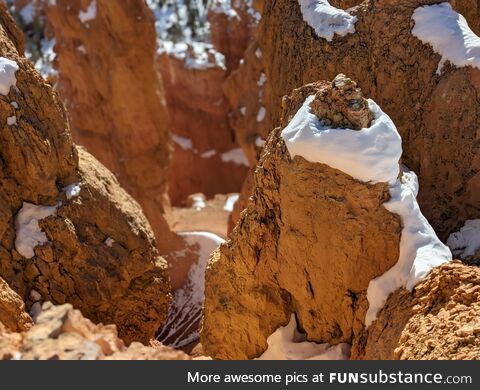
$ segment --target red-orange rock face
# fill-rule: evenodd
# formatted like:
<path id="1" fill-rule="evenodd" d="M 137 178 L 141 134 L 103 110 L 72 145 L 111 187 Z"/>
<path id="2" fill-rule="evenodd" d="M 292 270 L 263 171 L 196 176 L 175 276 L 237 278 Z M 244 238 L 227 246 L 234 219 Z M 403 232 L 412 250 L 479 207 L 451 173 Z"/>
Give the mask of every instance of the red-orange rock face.
<path id="1" fill-rule="evenodd" d="M 57 55 L 55 64 L 59 74 L 57 88 L 66 106 L 70 120 L 74 139 L 85 147 L 114 173 L 125 188 L 141 205 L 158 238 L 159 249 L 164 253 L 168 251 L 166 241 L 174 241 L 162 215 L 165 199 L 171 150 L 167 111 L 165 105 L 161 80 L 155 68 L 155 54 L 156 36 L 153 17 L 145 2 L 140 0 L 113 1 L 101 0 L 94 2 L 79 0 L 59 0 L 45 9 L 56 40 L 55 51 Z"/>
<path id="2" fill-rule="evenodd" d="M 248 162 L 238 144 L 229 123 L 229 105 L 222 88 L 226 73 L 222 56 L 209 45 L 203 44 L 195 44 L 195 48 L 186 49 L 186 43 L 174 46 L 171 53 L 164 52 L 159 55 L 158 62 L 164 82 L 175 149 L 169 181 L 169 193 L 173 204 L 179 204 L 191 194 L 200 192 L 211 198 L 218 193 L 230 193 L 239 191 L 248 169 Z"/>

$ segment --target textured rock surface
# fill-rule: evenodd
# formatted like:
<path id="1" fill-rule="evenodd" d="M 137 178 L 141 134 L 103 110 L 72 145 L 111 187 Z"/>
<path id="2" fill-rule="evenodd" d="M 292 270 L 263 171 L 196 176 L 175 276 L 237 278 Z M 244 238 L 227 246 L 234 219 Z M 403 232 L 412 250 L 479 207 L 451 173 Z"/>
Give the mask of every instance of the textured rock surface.
<path id="1" fill-rule="evenodd" d="M 271 99 L 267 108 L 273 118 L 280 118 L 280 103 L 283 96 L 297 86 L 320 79 L 331 79 L 341 72 L 358 81 L 365 94 L 372 97 L 393 120 L 403 139 L 404 161 L 407 166 L 418 174 L 421 190 L 418 200 L 424 214 L 442 239 L 446 239 L 449 233 L 458 229 L 466 219 L 478 218 L 480 210 L 480 154 L 478 148 L 478 130 L 480 122 L 480 112 L 478 108 L 480 92 L 480 70 L 471 67 L 457 68 L 447 65 L 440 76 L 436 74 L 440 58 L 429 45 L 424 44 L 411 33 L 413 11 L 419 6 L 439 2 L 435 0 L 406 0 L 401 2 L 390 0 L 366 1 L 350 12 L 358 17 L 354 34 L 334 38 L 332 43 L 317 37 L 313 29 L 303 20 L 298 2 L 290 0 L 266 0 L 259 34 L 260 46 L 264 55 L 269 59 L 266 70 Z M 459 0 L 454 2 L 457 9 L 474 9 L 477 1 Z M 474 28 L 478 20 L 466 14 Z M 345 8 L 354 4 L 339 3 L 335 5 Z M 461 152 L 452 152 L 452 145 Z"/>
<path id="2" fill-rule="evenodd" d="M 429 277 L 415 288 L 413 293 L 403 290 L 399 290 L 390 296 L 385 306 L 379 314 L 378 320 L 356 341 L 352 358 L 380 359 L 439 360 L 449 359 L 453 360 L 480 359 L 480 268 L 463 264 L 459 262 L 454 262 L 433 270 Z"/>
<path id="3" fill-rule="evenodd" d="M 0 276 L 0 323 L 9 328 L 13 332 L 20 332 L 29 329 L 32 324 L 32 321 L 30 317 L 25 311 L 25 304 L 19 295 L 12 290 L 4 280 Z"/>
<path id="4" fill-rule="evenodd" d="M 238 192 L 242 184 L 248 168 L 245 164 L 232 161 L 224 161 L 224 155 L 239 147 L 232 129 L 229 124 L 229 105 L 222 88 L 226 73 L 225 69 L 222 65 L 212 61 L 208 66 L 201 68 L 192 68 L 187 66 L 187 60 L 177 58 L 164 52 L 158 59 L 158 65 L 164 80 L 167 100 L 175 143 L 175 149 L 169 181 L 169 194 L 173 205 L 179 205 L 191 194 L 200 192 L 210 198 L 219 193 Z"/>
<path id="5" fill-rule="evenodd" d="M 280 135 L 281 129 L 276 129 L 270 135 L 259 165 L 255 171 L 253 196 L 229 240 L 213 254 L 207 269 L 202 344 L 207 356 L 223 359 L 245 359 L 259 356 L 267 347 L 266 338 L 279 327 L 288 324 L 291 313 L 296 313 L 300 327 L 307 334 L 308 340 L 327 343 L 351 342 L 354 333 L 361 331 L 367 306 L 365 292 L 371 279 L 382 274 L 397 262 L 401 229 L 399 219 L 381 206 L 389 199 L 388 186 L 381 183 L 373 185 L 361 183 L 349 176 L 326 165 L 311 163 L 300 157 L 291 158 Z M 294 91 L 289 99 L 285 101 L 284 126 L 308 96 L 318 92 L 317 98 L 327 103 L 332 93 L 332 83 L 317 83 Z M 329 106 L 333 113 L 338 108 Z M 343 106 L 338 104 L 340 113 Z"/>
<path id="6" fill-rule="evenodd" d="M 26 58 L 20 56 L 9 38 L 17 34 L 9 16 L 0 8 L 0 55 L 16 62 L 19 68 L 16 74 L 16 88 L 12 87 L 7 95 L 0 95 L 0 276 L 30 305 L 29 294 L 33 288 L 45 299 L 60 304 L 69 302 L 94 321 L 117 324 L 121 336 L 128 342 L 134 340 L 148 342 L 165 319 L 168 307 L 170 287 L 165 260 L 158 255 L 152 231 L 139 206 L 119 185 L 114 176 L 86 152 L 77 150 L 72 141 L 65 112 L 55 92 L 44 81 Z M 52 207 L 51 216 L 39 220 L 37 230 L 43 237 L 42 243 L 31 248 L 33 256 L 27 259 L 16 250 L 21 226 L 16 218 L 25 202 Z M 71 190 L 63 189 L 73 183 Z"/>
<path id="7" fill-rule="evenodd" d="M 170 233 L 162 214 L 165 200 L 171 144 L 168 125 L 168 114 L 165 106 L 162 83 L 155 69 L 155 53 L 156 37 L 153 17 L 145 2 L 141 0 L 114 1 L 96 0 L 96 14 L 92 19 L 81 22 L 79 15 L 85 11 L 91 2 L 78 0 L 57 0 L 54 5 L 47 6 L 46 13 L 56 41 L 55 50 L 57 54 L 55 65 L 59 72 L 59 78 L 56 86 L 65 104 L 70 119 L 73 137 L 117 176 L 121 184 L 141 205 L 154 230 L 161 253 L 166 254 L 174 245 L 165 243 L 175 242 L 175 236 Z"/>
<path id="8" fill-rule="evenodd" d="M 122 340 L 118 337 L 116 327 L 112 325 L 105 326 L 101 324 L 96 325 L 81 315 L 80 311 L 73 309 L 71 305 L 67 304 L 59 306 L 55 306 L 48 302 L 43 304 L 42 310 L 37 316 L 35 325 L 25 333 L 12 333 L 0 328 L 0 359 L 35 360 L 183 360 L 190 359 L 184 353 L 168 348 L 157 343 L 155 347 L 143 345 L 137 342 L 133 343 L 127 348 Z"/>

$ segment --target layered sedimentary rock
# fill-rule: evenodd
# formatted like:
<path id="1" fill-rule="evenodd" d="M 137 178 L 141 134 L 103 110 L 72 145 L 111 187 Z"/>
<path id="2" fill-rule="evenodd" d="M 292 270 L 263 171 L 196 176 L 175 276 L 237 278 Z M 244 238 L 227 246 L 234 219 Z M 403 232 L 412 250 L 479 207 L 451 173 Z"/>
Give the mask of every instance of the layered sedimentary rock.
<path id="1" fill-rule="evenodd" d="M 210 45 L 202 43 L 180 43 L 166 47 L 161 50 L 158 59 L 159 68 L 163 77 L 170 116 L 175 149 L 169 181 L 169 194 L 173 205 L 179 205 L 191 194 L 201 192 L 209 198 L 219 193 L 238 192 L 241 186 L 248 169 L 248 162 L 238 144 L 229 123 L 229 105 L 222 88 L 226 73 L 223 56 Z"/>
<path id="2" fill-rule="evenodd" d="M 405 290 L 399 290 L 390 296 L 385 306 L 379 314 L 378 320 L 363 334 L 359 337 L 353 350 L 353 358 L 373 359 L 450 360 L 480 359 L 480 324 L 479 320 L 480 304 L 480 268 L 456 262 L 442 266 L 432 272 L 427 279 L 417 286 L 413 293 Z"/>
<path id="3" fill-rule="evenodd" d="M 381 206 L 389 197 L 387 183 L 370 184 L 362 183 L 348 175 L 325 164 L 312 163 L 299 156 L 292 159 L 282 138 L 280 128 L 270 134 L 264 153 L 255 173 L 253 196 L 229 240 L 212 255 L 206 277 L 206 296 L 202 335 L 202 344 L 207 355 L 222 359 L 243 359 L 257 357 L 267 349 L 266 338 L 279 327 L 288 323 L 292 313 L 296 313 L 299 324 L 311 341 L 337 343 L 351 341 L 354 331 L 362 327 L 367 306 L 365 292 L 371 279 L 379 276 L 395 264 L 399 256 L 400 224 L 399 218 Z M 320 112 L 323 106 L 333 114 L 350 111 L 339 104 L 331 106 L 329 99 L 337 90 L 327 83 L 319 83 L 294 91 L 285 108 L 285 127 L 309 94 L 317 94 Z M 334 116 L 332 122 L 341 125 L 343 116 Z M 354 121 L 355 129 L 363 126 L 357 117 Z M 340 101 L 346 97 L 340 93 Z"/>
<path id="4" fill-rule="evenodd" d="M 25 332 L 21 333 L 14 333 L 5 329 L 0 329 L 0 360 L 6 359 L 27 360 L 186 360 L 190 358 L 185 354 L 166 347 L 158 343 L 153 346 L 146 346 L 135 342 L 126 347 L 123 341 L 118 336 L 116 327 L 112 325 L 95 325 L 89 320 L 83 317 L 79 310 L 74 310 L 70 304 L 55 306 L 47 301 L 42 307 L 35 320 L 35 325 Z"/>
<path id="5" fill-rule="evenodd" d="M 0 150 L 0 275 L 29 306 L 33 303 L 31 294 L 58 304 L 69 302 L 95 322 L 112 323 L 118 325 L 120 335 L 127 343 L 133 340 L 148 342 L 164 321 L 168 310 L 170 287 L 165 260 L 158 255 L 153 233 L 138 204 L 120 187 L 116 178 L 93 157 L 73 144 L 65 112 L 57 95 L 35 70 L 30 62 L 19 54 L 12 41 L 16 42 L 18 33 L 11 18 L 2 7 L 0 18 Z"/>
<path id="6" fill-rule="evenodd" d="M 455 65 L 456 61 L 443 55 L 446 61 L 443 67 L 442 57 L 427 39 L 421 40 L 413 33 L 416 23 L 413 17 L 416 8 L 439 3 L 435 0 L 410 0 L 399 2 L 390 0 L 341 2 L 330 1 L 331 5 L 344 9 L 356 5 L 345 17 L 345 28 L 340 35 L 331 33 L 331 40 L 321 37 L 320 24 L 315 24 L 315 14 L 302 13 L 301 4 L 306 5 L 317 1 L 266 0 L 259 35 L 260 46 L 263 53 L 269 59 L 266 70 L 272 97 L 267 107 L 273 118 L 280 118 L 281 98 L 294 87 L 320 79 L 330 79 L 339 73 L 344 73 L 356 80 L 365 93 L 373 98 L 394 121 L 403 139 L 403 162 L 418 174 L 422 190 L 418 196 L 423 212 L 444 241 L 450 232 L 458 230 L 465 220 L 477 218 L 480 211 L 478 133 L 480 121 L 478 98 L 480 91 L 480 71 L 478 67 L 478 50 L 470 46 L 478 45 L 474 37 L 462 42 L 460 19 L 453 13 L 450 18 L 435 18 L 436 22 L 447 23 L 433 34 L 435 40 L 459 39 L 458 43 L 450 42 L 449 47 L 470 47 L 470 66 Z M 450 2 L 460 12 L 464 12 L 472 28 L 479 34 L 477 1 L 459 0 Z M 448 36 L 441 32 L 451 31 Z"/>
<path id="7" fill-rule="evenodd" d="M 162 215 L 165 202 L 169 162 L 171 155 L 171 145 L 168 123 L 168 114 L 165 106 L 162 82 L 155 68 L 155 51 L 156 39 L 153 16 L 145 2 L 141 0 L 115 1 L 101 0 L 96 1 L 60 0 L 46 5 L 46 14 L 56 40 L 55 49 L 57 56 L 55 62 L 59 77 L 56 87 L 65 103 L 75 141 L 84 146 L 116 175 L 121 184 L 141 205 L 154 230 L 161 253 L 165 254 L 174 247 L 175 237 L 170 232 Z"/>

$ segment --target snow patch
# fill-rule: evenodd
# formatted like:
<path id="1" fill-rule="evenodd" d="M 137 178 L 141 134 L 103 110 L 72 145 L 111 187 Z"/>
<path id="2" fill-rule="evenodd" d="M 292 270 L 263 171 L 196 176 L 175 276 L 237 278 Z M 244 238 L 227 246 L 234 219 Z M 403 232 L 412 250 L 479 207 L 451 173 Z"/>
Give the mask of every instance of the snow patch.
<path id="1" fill-rule="evenodd" d="M 411 290 L 430 273 L 433 268 L 452 260 L 452 255 L 450 251 L 438 238 L 435 232 L 421 212 L 416 199 L 418 192 L 418 179 L 414 172 L 404 171 L 402 176 L 390 189 L 391 199 L 382 205 L 389 211 L 400 216 L 403 228 L 402 229 L 400 244 L 400 252 L 398 262 L 390 269 L 382 275 L 370 281 L 367 291 L 367 298 L 369 302 L 369 308 L 366 315 L 365 323 L 367 327 L 376 319 L 378 311 L 383 307 L 389 295 L 401 287 Z"/>
<path id="2" fill-rule="evenodd" d="M 8 126 L 12 126 L 17 125 L 17 120 L 16 116 L 12 116 L 7 118 L 7 124 Z"/>
<path id="3" fill-rule="evenodd" d="M 175 134 L 172 134 L 172 140 L 182 148 L 182 149 L 187 150 L 193 149 L 193 144 L 191 139 L 186 137 L 179 136 Z"/>
<path id="4" fill-rule="evenodd" d="M 105 245 L 109 247 L 112 247 L 115 242 L 114 238 L 108 237 L 104 242 Z"/>
<path id="5" fill-rule="evenodd" d="M 449 237 L 447 241 L 447 245 L 452 251 L 453 255 L 464 259 L 470 256 L 474 256 L 480 249 L 480 219 L 476 219 L 474 220 L 467 220 L 464 225 L 459 232 L 452 233 Z"/>
<path id="6" fill-rule="evenodd" d="M 72 199 L 70 198 L 77 197 L 80 193 L 81 189 L 81 185 L 78 183 L 73 183 L 63 188 L 63 191 L 66 195 L 67 199 Z"/>
<path id="7" fill-rule="evenodd" d="M 188 280 L 184 287 L 176 290 L 173 295 L 173 301 L 169 311 L 167 322 L 163 328 L 169 331 L 159 336 L 160 341 L 168 340 L 168 345 L 175 348 L 179 348 L 189 344 L 194 341 L 198 340 L 199 336 L 198 331 L 190 332 L 190 326 L 196 323 L 201 319 L 205 288 L 205 272 L 209 256 L 224 240 L 215 234 L 207 232 L 184 232 L 178 234 L 184 237 L 188 245 L 193 246 L 198 244 L 198 261 L 191 266 L 188 275 Z"/>
<path id="8" fill-rule="evenodd" d="M 480 39 L 470 28 L 465 18 L 461 15 L 454 11 L 449 3 L 437 4 L 419 7 L 414 12 L 412 18 L 416 23 L 411 33 L 425 44 L 430 44 L 435 52 L 441 55 L 441 59 L 436 74 L 440 74 L 444 64 L 447 60 L 457 67 L 471 66 L 480 69 Z"/>
<path id="9" fill-rule="evenodd" d="M 370 127 L 359 130 L 343 129 L 337 129 L 325 125 L 323 121 L 311 112 L 310 105 L 316 96 L 312 95 L 307 98 L 303 105 L 288 125 L 281 133 L 292 158 L 298 155 L 304 157 L 307 161 L 323 163 L 340 170 L 361 181 L 377 183 L 382 182 L 395 183 L 399 173 L 399 160 L 402 154 L 401 139 L 391 119 L 372 100 L 368 101 L 370 109 L 375 116 Z"/>
<path id="10" fill-rule="evenodd" d="M 213 0 L 212 4 L 210 6 L 210 10 L 215 13 L 220 13 L 224 14 L 230 19 L 235 18 L 239 20 L 240 20 L 240 18 L 238 14 L 231 6 L 231 0 Z"/>
<path id="11" fill-rule="evenodd" d="M 239 199 L 239 194 L 232 194 L 228 196 L 226 202 L 224 206 L 224 210 L 230 212 L 232 212 L 236 203 Z"/>
<path id="12" fill-rule="evenodd" d="M 222 154 L 221 156 L 221 160 L 226 163 L 233 163 L 239 165 L 249 166 L 249 164 L 248 160 L 243 151 L 240 147 L 235 149 L 231 150 L 228 152 Z"/>
<path id="13" fill-rule="evenodd" d="M 258 124 L 264 121 L 266 114 L 266 108 L 264 106 L 260 107 L 256 120 Z"/>
<path id="14" fill-rule="evenodd" d="M 0 57 L 0 94 L 6 96 L 9 92 L 11 87 L 16 86 L 16 80 L 15 73 L 20 69 L 17 63 L 4 57 Z"/>
<path id="15" fill-rule="evenodd" d="M 267 340 L 268 344 L 268 348 L 257 360 L 348 360 L 350 355 L 350 345 L 345 343 L 334 346 L 325 343 L 319 344 L 312 342 L 306 341 L 306 335 L 298 332 L 295 316 L 292 314 L 289 324 L 284 327 L 278 328 Z"/>
<path id="16" fill-rule="evenodd" d="M 205 158 L 207 159 L 212 157 L 218 153 L 214 150 L 209 150 L 205 152 L 200 155 L 201 158 Z"/>
<path id="17" fill-rule="evenodd" d="M 328 41 L 332 41 L 335 33 L 340 36 L 344 36 L 350 33 L 355 33 L 355 24 L 358 18 L 345 11 L 331 6 L 328 0 L 298 0 L 300 5 L 303 18 L 308 25 L 313 28 L 318 36 L 327 40 Z"/>
<path id="18" fill-rule="evenodd" d="M 15 220 L 15 228 L 16 232 L 15 247 L 18 253 L 28 259 L 34 257 L 34 249 L 36 246 L 43 245 L 48 242 L 47 236 L 45 234 L 40 228 L 38 222 L 43 219 L 47 218 L 55 213 L 59 205 L 53 206 L 47 206 L 35 205 L 27 202 L 23 202 L 23 206 L 17 214 Z"/>
<path id="19" fill-rule="evenodd" d="M 219 52 L 210 43 L 196 42 L 183 42 L 175 43 L 168 41 L 160 43 L 158 51 L 158 54 L 167 54 L 183 62 L 186 69 L 200 70 L 204 70 L 218 67 L 224 70 L 226 69 L 225 60 L 225 56 Z"/>
<path id="20" fill-rule="evenodd" d="M 193 208 L 198 211 L 199 210 L 203 209 L 206 207 L 205 198 L 203 195 L 197 194 L 196 195 L 192 195 L 191 198 L 193 202 L 192 207 Z"/>
<path id="21" fill-rule="evenodd" d="M 78 16 L 81 22 L 84 23 L 88 22 L 95 19 L 96 18 L 97 10 L 97 5 L 96 0 L 92 0 L 89 5 L 87 9 L 84 11 L 80 10 Z"/>

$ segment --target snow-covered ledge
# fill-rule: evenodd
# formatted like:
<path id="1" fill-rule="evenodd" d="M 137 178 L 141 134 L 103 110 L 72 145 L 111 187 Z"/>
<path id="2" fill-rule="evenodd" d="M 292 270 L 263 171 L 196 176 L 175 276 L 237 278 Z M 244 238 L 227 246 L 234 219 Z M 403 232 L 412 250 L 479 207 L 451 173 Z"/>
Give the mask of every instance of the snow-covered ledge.
<path id="1" fill-rule="evenodd" d="M 298 154 L 310 162 L 326 164 L 333 168 L 338 169 L 360 181 L 375 183 L 383 182 L 389 184 L 391 199 L 383 205 L 386 209 L 400 217 L 402 224 L 399 259 L 395 266 L 370 282 L 367 291 L 369 306 L 365 321 L 367 327 L 376 319 L 378 311 L 383 307 L 389 295 L 401 287 L 411 289 L 430 273 L 432 269 L 452 259 L 451 251 L 439 239 L 421 212 L 416 199 L 418 192 L 418 182 L 415 174 L 404 169 L 400 176 L 399 162 L 402 152 L 401 138 L 393 122 L 374 101 L 368 100 L 369 107 L 374 116 L 370 127 L 356 130 L 329 127 L 311 111 L 310 105 L 316 97 L 309 96 L 289 124 L 282 132 L 282 136 L 292 158 Z"/>
<path id="2" fill-rule="evenodd" d="M 446 3 L 423 6 L 416 9 L 413 14 L 412 18 L 415 23 L 412 33 L 425 44 L 430 44 L 435 52 L 441 55 L 441 59 L 437 69 L 437 74 L 440 74 L 447 60 L 457 67 L 471 66 L 480 69 L 480 38 L 470 28 L 465 18 L 453 10 L 450 4 Z"/>
<path id="3" fill-rule="evenodd" d="M 303 18 L 306 23 L 313 28 L 318 36 L 327 40 L 328 41 L 332 41 L 335 33 L 340 36 L 344 36 L 350 33 L 355 33 L 355 24 L 357 21 L 357 17 L 351 15 L 345 11 L 331 6 L 329 0 L 298 0 L 300 5 Z"/>

